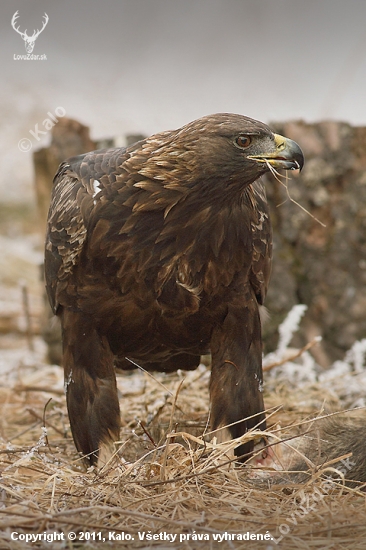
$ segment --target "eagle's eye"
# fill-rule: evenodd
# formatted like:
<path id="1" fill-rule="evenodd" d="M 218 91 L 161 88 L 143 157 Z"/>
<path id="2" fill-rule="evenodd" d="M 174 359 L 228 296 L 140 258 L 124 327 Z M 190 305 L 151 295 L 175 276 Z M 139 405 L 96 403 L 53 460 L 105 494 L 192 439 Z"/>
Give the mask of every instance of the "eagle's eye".
<path id="1" fill-rule="evenodd" d="M 238 146 L 242 148 L 248 148 L 251 143 L 251 137 L 247 135 L 239 135 L 236 139 L 235 141 Z"/>

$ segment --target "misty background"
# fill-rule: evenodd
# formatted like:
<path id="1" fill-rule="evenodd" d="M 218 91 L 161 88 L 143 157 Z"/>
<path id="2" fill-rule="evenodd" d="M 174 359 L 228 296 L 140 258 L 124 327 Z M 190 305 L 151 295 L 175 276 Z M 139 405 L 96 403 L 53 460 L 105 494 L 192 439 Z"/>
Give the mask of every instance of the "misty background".
<path id="1" fill-rule="evenodd" d="M 2 167 L 0 177 L 0 201 L 34 201 L 32 150 L 49 144 L 50 134 L 42 135 L 40 142 L 29 133 L 37 125 L 41 129 L 44 120 L 60 106 L 70 116 L 91 127 L 92 139 L 136 133 L 148 134 L 177 127 L 206 114 L 225 111 L 241 113 L 268 123 L 293 119 L 311 122 L 325 119 L 342 120 L 358 126 L 366 125 L 366 1 L 359 0 L 204 0 L 65 0 L 61 2 L 42 0 L 3 0 L 0 7 L 0 48 L 2 79 L 0 91 L 1 111 L 0 142 L 2 153 Z M 50 21 L 36 41 L 33 54 L 48 56 L 46 61 L 15 60 L 14 56 L 26 54 L 24 42 L 11 26 L 11 19 L 18 9 L 20 14 L 16 24 L 30 35 L 42 26 L 42 18 L 46 12 Z M 32 151 L 19 151 L 18 144 L 23 137 L 31 139 Z"/>

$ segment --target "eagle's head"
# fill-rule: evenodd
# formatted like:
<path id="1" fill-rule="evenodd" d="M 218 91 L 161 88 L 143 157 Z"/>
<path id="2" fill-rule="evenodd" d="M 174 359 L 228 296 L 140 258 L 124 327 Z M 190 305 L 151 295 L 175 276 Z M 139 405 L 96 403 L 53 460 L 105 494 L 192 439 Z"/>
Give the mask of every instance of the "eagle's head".
<path id="1" fill-rule="evenodd" d="M 143 167 L 137 170 L 141 176 L 161 181 L 165 188 L 190 187 L 200 188 L 201 193 L 205 188 L 212 193 L 215 188 L 221 192 L 223 188 L 241 190 L 271 169 L 301 170 L 304 164 L 304 156 L 298 144 L 292 140 L 274 133 L 269 127 L 261 122 L 241 115 L 226 113 L 220 113 L 203 117 L 188 124 L 177 130 L 153 135 L 135 150 L 131 146 L 131 161 L 137 160 Z"/>

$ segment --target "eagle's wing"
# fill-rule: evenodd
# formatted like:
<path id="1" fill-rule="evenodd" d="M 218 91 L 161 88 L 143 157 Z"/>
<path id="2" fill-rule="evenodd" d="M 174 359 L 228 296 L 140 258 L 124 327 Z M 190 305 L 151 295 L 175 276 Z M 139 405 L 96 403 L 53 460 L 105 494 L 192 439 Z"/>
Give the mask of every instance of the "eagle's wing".
<path id="1" fill-rule="evenodd" d="M 59 303 L 58 296 L 60 288 L 64 288 L 81 252 L 87 233 L 85 216 L 86 212 L 91 210 L 93 203 L 93 198 L 68 163 L 62 163 L 55 177 L 47 225 L 45 256 L 45 274 L 47 291 L 52 310 L 56 313 Z M 84 218 L 81 209 L 82 203 L 84 207 Z"/>
<path id="2" fill-rule="evenodd" d="M 92 214 L 98 203 L 101 196 L 109 192 L 106 188 L 111 183 L 107 176 L 110 162 L 120 164 L 124 153 L 123 149 L 110 149 L 97 151 L 74 157 L 61 164 L 55 177 L 47 224 L 45 255 L 45 275 L 47 292 L 52 309 L 56 314 L 59 304 L 60 294 L 64 291 L 77 264 L 87 236 L 88 225 Z M 111 171 L 112 175 L 116 173 Z"/>

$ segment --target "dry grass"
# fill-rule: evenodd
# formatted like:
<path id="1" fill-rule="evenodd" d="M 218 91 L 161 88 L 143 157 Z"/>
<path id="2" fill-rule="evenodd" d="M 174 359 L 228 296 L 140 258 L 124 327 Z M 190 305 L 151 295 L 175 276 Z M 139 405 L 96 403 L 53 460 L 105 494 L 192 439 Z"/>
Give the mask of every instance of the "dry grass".
<path id="1" fill-rule="evenodd" d="M 255 473 L 256 462 L 253 467 L 239 467 L 230 462 L 232 443 L 215 445 L 203 440 L 202 435 L 207 430 L 208 386 L 209 370 L 203 367 L 193 372 L 151 377 L 139 372 L 119 378 L 123 424 L 118 462 L 103 471 L 85 470 L 75 450 L 70 433 L 62 388 L 63 384 L 61 368 L 40 364 L 36 353 L 27 353 L 27 362 L 20 360 L 17 369 L 8 376 L 0 389 L 1 417 L 0 467 L 1 471 L 0 548 L 104 548 L 118 544 L 121 548 L 248 548 L 277 548 L 275 540 L 248 542 L 239 538 L 246 533 L 270 533 L 277 541 L 283 535 L 279 548 L 365 549 L 365 492 L 345 487 L 341 481 L 326 486 L 319 470 L 305 483 L 295 485 L 289 482 L 269 488 L 262 476 Z M 316 405 L 324 399 L 324 391 L 314 385 L 306 397 L 309 406 L 305 410 L 298 406 L 299 396 L 284 385 L 265 397 L 267 405 L 276 408 L 280 403 L 283 407 L 271 417 L 273 434 L 278 437 L 277 422 L 290 425 L 280 433 L 285 438 L 298 432 L 297 421 L 314 415 Z M 51 544 L 43 540 L 33 543 L 11 540 L 11 532 L 26 534 L 87 532 L 106 541 L 62 541 Z M 138 533 L 178 535 L 174 543 L 160 540 L 140 541 Z M 133 541 L 108 541 L 109 533 L 134 537 Z M 227 533 L 236 539 L 216 541 Z M 192 535 L 206 537 L 205 541 L 192 539 Z"/>

